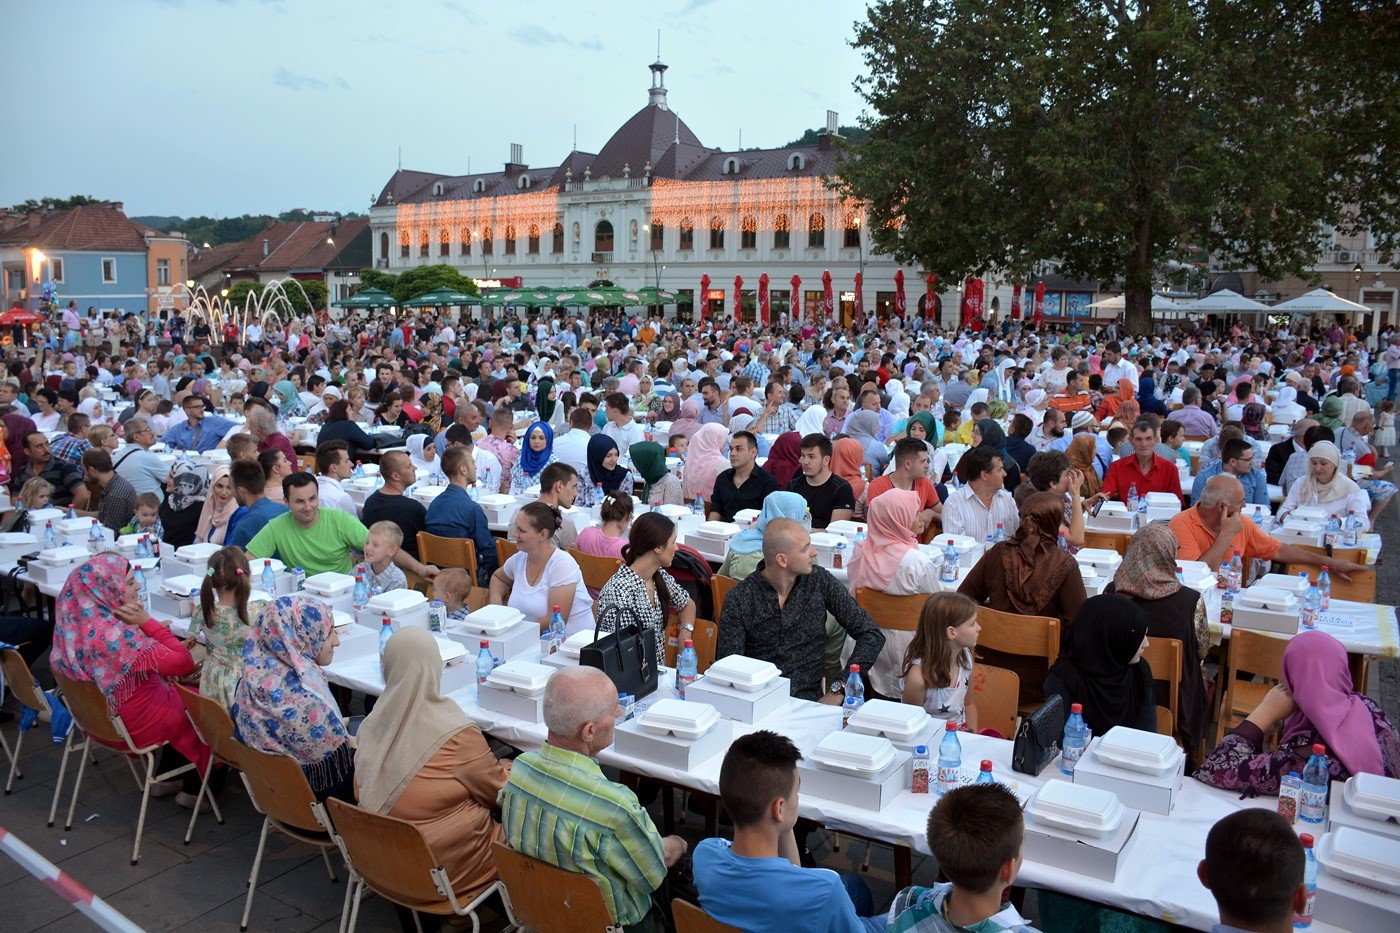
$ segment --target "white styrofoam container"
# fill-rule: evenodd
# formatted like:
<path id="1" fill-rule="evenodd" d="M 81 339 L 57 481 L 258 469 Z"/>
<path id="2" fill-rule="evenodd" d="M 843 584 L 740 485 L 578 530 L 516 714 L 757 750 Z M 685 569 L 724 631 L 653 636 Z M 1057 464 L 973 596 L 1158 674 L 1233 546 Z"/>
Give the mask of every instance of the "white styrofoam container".
<path id="1" fill-rule="evenodd" d="M 48 521 L 55 521 L 55 531 L 57 531 L 57 522 L 64 520 L 67 511 L 57 508 L 45 508 L 28 511 L 27 518 L 31 528 L 41 532 Z"/>
<path id="2" fill-rule="evenodd" d="M 250 572 L 256 577 L 255 582 L 261 583 L 261 576 L 265 566 L 269 566 L 274 574 L 281 574 L 286 571 L 286 566 L 282 560 L 275 558 L 252 558 L 249 560 Z"/>
<path id="3" fill-rule="evenodd" d="M 1400 780 L 1366 773 L 1351 776 L 1342 787 L 1347 804 L 1360 816 L 1380 821 L 1389 820 L 1400 821 Z"/>
<path id="4" fill-rule="evenodd" d="M 443 486 L 424 485 L 420 484 L 414 488 L 412 495 L 413 499 L 424 505 L 431 504 L 434 499 L 445 491 L 449 487 Z"/>
<path id="5" fill-rule="evenodd" d="M 499 688 L 490 683 L 488 677 L 488 682 L 477 686 L 477 697 L 479 705 L 484 709 L 510 716 L 530 723 L 541 723 L 543 718 L 543 695 L 531 697 L 506 689 Z M 474 663 L 466 666 L 474 668 Z"/>
<path id="6" fill-rule="evenodd" d="M 1127 769 L 1111 763 L 1097 752 L 1104 737 L 1095 737 L 1074 771 L 1072 783 L 1113 793 L 1125 807 L 1170 816 L 1181 791 L 1185 774 L 1185 755 L 1178 752 L 1174 764 L 1161 774 L 1149 774 L 1139 770 Z"/>
<path id="7" fill-rule="evenodd" d="M 181 575 L 164 579 L 161 584 L 160 589 L 179 597 L 190 597 L 199 593 L 202 586 L 202 578 L 192 575 Z"/>
<path id="8" fill-rule="evenodd" d="M 984 551 L 984 544 L 969 536 L 949 534 L 939 534 L 930 542 L 930 547 L 936 549 L 936 555 L 940 563 L 950 541 L 959 557 L 959 567 L 970 569 L 977 563 Z"/>
<path id="9" fill-rule="evenodd" d="M 872 699 L 851 715 L 847 724 L 849 728 L 862 734 L 883 737 L 892 741 L 909 740 L 927 729 L 932 717 L 920 706 L 886 700 Z"/>
<path id="10" fill-rule="evenodd" d="M 1119 871 L 1130 856 L 1136 837 L 1136 828 L 1139 822 L 1139 810 L 1127 808 L 1116 830 L 1103 837 L 1086 836 L 1080 833 L 1061 829 L 1036 820 L 1026 811 L 1023 855 L 1025 859 L 1047 865 L 1055 865 L 1073 873 L 1112 883 L 1116 880 Z M 1058 780 L 1051 780 L 1045 786 L 1066 783 Z"/>
<path id="11" fill-rule="evenodd" d="M 1329 516 L 1328 510 L 1315 506 L 1299 506 L 1290 513 L 1290 519 L 1313 522 L 1323 524 L 1325 523 Z"/>
<path id="12" fill-rule="evenodd" d="M 576 660 L 580 657 L 582 647 L 592 644 L 598 634 L 595 630 L 586 630 L 577 632 L 565 639 L 559 651 L 565 655 Z"/>
<path id="13" fill-rule="evenodd" d="M 811 534 L 812 544 L 816 551 L 817 561 L 819 565 L 829 569 L 846 568 L 854 549 L 845 537 L 821 532 L 815 532 Z"/>
<path id="14" fill-rule="evenodd" d="M 1178 561 L 1177 566 L 1181 568 L 1184 584 L 1188 587 L 1203 592 L 1213 589 L 1217 586 L 1218 580 L 1216 573 L 1206 564 L 1200 561 Z"/>
<path id="15" fill-rule="evenodd" d="M 886 766 L 878 772 L 864 773 L 850 773 L 816 765 L 803 758 L 797 764 L 803 793 L 807 796 L 838 802 L 845 806 L 874 811 L 881 811 L 908 788 L 910 779 L 910 752 L 896 750 Z"/>
<path id="16" fill-rule="evenodd" d="M 1144 497 L 1148 505 L 1149 509 L 1155 507 L 1169 508 L 1174 506 L 1177 511 L 1180 511 L 1181 499 L 1176 495 L 1169 492 L 1149 492 Z"/>
<path id="17" fill-rule="evenodd" d="M 759 510 L 751 509 L 744 509 L 735 513 L 734 518 L 734 522 L 744 528 L 748 528 L 756 523 L 761 514 Z"/>
<path id="18" fill-rule="evenodd" d="M 1272 521 L 1272 514 L 1268 505 L 1256 504 L 1246 504 L 1240 514 L 1252 520 L 1255 524 L 1260 525 Z"/>
<path id="19" fill-rule="evenodd" d="M 639 717 L 638 722 L 644 730 L 654 735 L 669 735 L 694 741 L 709 732 L 721 719 L 719 712 L 709 704 L 669 698 L 665 698 L 652 703 Z"/>
<path id="20" fill-rule="evenodd" d="M 1268 573 L 1256 580 L 1245 592 L 1258 588 L 1263 588 L 1288 593 L 1300 599 L 1307 591 L 1311 582 L 1305 575 L 1292 575 L 1273 573 Z"/>
<path id="21" fill-rule="evenodd" d="M 405 589 L 398 589 L 383 593 L 371 598 L 363 609 L 359 610 L 356 617 L 361 623 L 378 625 L 385 616 L 396 622 L 396 629 L 403 626 L 427 628 L 428 602 L 426 597 L 417 591 Z"/>
<path id="22" fill-rule="evenodd" d="M 196 597 L 175 595 L 166 590 L 159 588 L 150 590 L 151 612 L 156 615 L 168 617 L 172 619 L 187 619 L 192 617 L 196 603 Z"/>
<path id="23" fill-rule="evenodd" d="M 839 730 L 828 735 L 817 744 L 809 757 L 814 763 L 823 768 L 856 775 L 868 775 L 882 771 L 893 759 L 896 753 L 894 745 L 886 738 L 858 733 L 847 730 Z"/>
<path id="24" fill-rule="evenodd" d="M 866 523 L 847 520 L 838 520 L 828 524 L 826 531 L 832 534 L 838 534 L 850 538 L 854 538 L 858 530 L 864 527 Z"/>
<path id="25" fill-rule="evenodd" d="M 684 738 L 668 734 L 657 734 L 643 728 L 640 716 L 620 723 L 615 729 L 613 750 L 619 754 L 687 772 L 693 771 L 706 761 L 723 754 L 732 742 L 733 730 L 728 722 L 720 720 L 704 734 L 694 739 Z"/>
<path id="26" fill-rule="evenodd" d="M 672 504 L 666 504 L 658 507 L 656 511 L 663 516 L 674 521 L 678 520 L 692 514 L 692 509 L 684 505 Z"/>
<path id="27" fill-rule="evenodd" d="M 0 562 L 12 562 L 24 555 L 32 553 L 39 549 L 39 540 L 35 535 L 22 532 L 11 532 L 7 533 L 0 533 Z"/>
<path id="28" fill-rule="evenodd" d="M 497 637 L 523 620 L 524 616 L 520 611 L 507 606 L 488 605 L 471 613 L 460 623 L 467 632 L 484 636 L 488 638 Z"/>
<path id="29" fill-rule="evenodd" d="M 714 539 L 718 541 L 726 541 L 739 533 L 742 529 L 736 524 L 731 522 L 711 521 L 705 521 L 698 525 L 694 533 L 705 538 Z"/>
<path id="30" fill-rule="evenodd" d="M 193 563 L 207 563 L 212 556 L 223 548 L 222 545 L 211 543 L 195 543 L 178 548 L 175 552 L 175 557 L 182 561 Z M 261 572 L 261 563 L 257 569 Z"/>
<path id="31" fill-rule="evenodd" d="M 687 688 L 687 700 L 710 704 L 725 718 L 746 723 L 754 723 L 777 711 L 786 707 L 790 699 L 790 680 L 779 676 L 764 689 L 756 691 L 738 690 L 731 686 L 714 681 L 707 676 L 702 676 Z"/>
<path id="32" fill-rule="evenodd" d="M 462 660 L 466 655 L 466 648 L 458 643 L 446 638 L 435 637 L 441 658 L 445 666 L 453 665 Z"/>
<path id="33" fill-rule="evenodd" d="M 554 668 L 522 659 L 514 659 L 506 662 L 493 670 L 487 679 L 489 684 L 497 689 L 510 691 L 530 698 L 543 697 L 549 678 L 554 672 Z"/>
<path id="34" fill-rule="evenodd" d="M 1315 854 L 1320 864 L 1330 875 L 1381 890 L 1391 894 L 1400 894 L 1400 841 L 1365 832 L 1349 827 L 1340 827 L 1322 836 L 1316 843 Z"/>
<path id="35" fill-rule="evenodd" d="M 47 565 L 56 567 L 74 563 L 89 556 L 89 552 L 86 547 L 65 544 L 54 548 L 41 550 L 39 554 L 39 562 Z"/>
<path id="36" fill-rule="evenodd" d="M 1251 586 L 1240 592 L 1235 609 L 1243 608 L 1256 609 L 1268 612 L 1292 615 L 1296 620 L 1300 598 L 1293 593 L 1282 590 L 1259 586 Z"/>
<path id="37" fill-rule="evenodd" d="M 1077 552 L 1074 556 L 1078 563 L 1091 565 L 1098 575 L 1111 577 L 1122 562 L 1122 557 L 1115 551 L 1107 549 L 1085 548 Z"/>
<path id="38" fill-rule="evenodd" d="M 94 521 L 92 517 L 76 517 L 55 522 L 55 529 L 58 534 L 72 536 L 87 535 Z"/>
<path id="39" fill-rule="evenodd" d="M 355 583 L 354 575 L 331 572 L 324 572 L 308 577 L 304 583 L 304 588 L 309 592 L 328 599 L 334 599 L 352 591 Z"/>
<path id="40" fill-rule="evenodd" d="M 743 691 L 754 692 L 762 690 L 781 675 L 780 669 L 770 662 L 737 655 L 729 655 L 712 663 L 706 672 L 705 676 L 715 682 Z"/>
<path id="41" fill-rule="evenodd" d="M 1328 832 L 1342 826 L 1347 826 L 1395 839 L 1400 841 L 1400 823 L 1393 819 L 1382 820 L 1362 815 L 1354 810 L 1347 798 L 1346 782 L 1333 780 L 1330 790 L 1329 803 L 1326 814 Z"/>
<path id="42" fill-rule="evenodd" d="M 332 610 L 333 624 L 333 628 L 339 631 L 345 630 L 349 626 L 354 624 L 354 617 L 349 613 L 338 610 Z"/>
<path id="43" fill-rule="evenodd" d="M 1109 729 L 1097 743 L 1096 754 L 1099 759 L 1112 766 L 1151 775 L 1163 774 L 1177 765 L 1183 753 L 1172 737 L 1116 725 Z"/>
<path id="44" fill-rule="evenodd" d="M 1027 806 L 1027 813 L 1038 823 L 1087 837 L 1102 838 L 1109 836 L 1119 827 L 1124 815 L 1123 805 L 1116 795 L 1111 792 L 1058 780 L 1050 780 L 1043 785 Z"/>

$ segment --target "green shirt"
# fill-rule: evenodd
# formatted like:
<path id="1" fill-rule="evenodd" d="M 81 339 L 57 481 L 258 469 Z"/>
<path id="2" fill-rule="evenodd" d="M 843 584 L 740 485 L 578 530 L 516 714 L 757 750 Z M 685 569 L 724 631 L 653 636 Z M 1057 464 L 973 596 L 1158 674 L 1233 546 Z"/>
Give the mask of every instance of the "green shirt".
<path id="1" fill-rule="evenodd" d="M 498 796 L 506 836 L 513 849 L 566 870 L 580 872 L 597 880 L 616 922 L 624 926 L 639 923 L 651 907 L 652 893 L 667 876 L 662 840 L 651 819 L 630 790 L 605 778 L 596 762 L 576 752 L 546 744 L 537 752 L 528 752 L 516 758 L 509 780 Z"/>
<path id="2" fill-rule="evenodd" d="M 246 550 L 253 558 L 278 558 L 289 568 L 300 566 L 309 577 L 324 572 L 350 573 L 354 563 L 350 555 L 350 548 L 361 552 L 366 544 L 367 530 L 353 514 L 321 507 L 317 523 L 307 530 L 297 525 L 291 513 L 282 514 L 270 520 L 248 544 Z"/>

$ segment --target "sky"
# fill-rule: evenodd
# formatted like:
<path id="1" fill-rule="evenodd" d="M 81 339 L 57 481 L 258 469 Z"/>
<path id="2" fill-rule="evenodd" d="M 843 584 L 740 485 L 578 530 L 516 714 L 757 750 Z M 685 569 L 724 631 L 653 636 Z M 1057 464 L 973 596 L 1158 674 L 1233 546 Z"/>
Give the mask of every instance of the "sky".
<path id="1" fill-rule="evenodd" d="M 405 168 L 448 174 L 501 169 L 516 142 L 531 166 L 556 166 L 573 147 L 596 153 L 627 118 L 646 105 L 659 28 L 669 105 L 709 147 L 784 145 L 837 110 L 843 125 L 854 124 L 864 105 L 852 84 L 864 63 L 848 42 L 866 7 L 861 0 L 655 0 L 651 2 L 526 0 L 2 0 L 0 19 L 16 53 L 0 57 L 8 138 L 0 174 L 0 205 L 79 194 L 123 202 L 128 216 L 274 214 L 294 208 L 364 212 L 400 162 Z"/>

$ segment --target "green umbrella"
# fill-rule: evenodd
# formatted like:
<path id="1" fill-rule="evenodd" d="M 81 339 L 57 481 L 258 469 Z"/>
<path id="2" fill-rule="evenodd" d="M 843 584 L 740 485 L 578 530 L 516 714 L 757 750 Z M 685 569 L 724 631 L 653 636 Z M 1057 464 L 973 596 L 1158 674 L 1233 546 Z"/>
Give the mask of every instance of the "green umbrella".
<path id="1" fill-rule="evenodd" d="M 556 305 L 566 307 L 586 307 L 598 303 L 589 297 L 585 289 L 562 289 L 554 293 L 553 298 Z"/>
<path id="2" fill-rule="evenodd" d="M 645 304 L 656 304 L 673 303 L 679 300 L 678 295 L 672 291 L 651 286 L 645 286 L 635 291 Z"/>
<path id="3" fill-rule="evenodd" d="M 365 288 L 351 297 L 334 302 L 332 306 L 346 308 L 362 308 L 391 307 L 397 304 L 394 298 L 384 291 L 374 288 Z"/>
<path id="4" fill-rule="evenodd" d="M 471 296 L 448 287 L 443 286 L 402 303 L 404 307 L 431 307 L 458 306 L 475 303 L 475 299 Z"/>

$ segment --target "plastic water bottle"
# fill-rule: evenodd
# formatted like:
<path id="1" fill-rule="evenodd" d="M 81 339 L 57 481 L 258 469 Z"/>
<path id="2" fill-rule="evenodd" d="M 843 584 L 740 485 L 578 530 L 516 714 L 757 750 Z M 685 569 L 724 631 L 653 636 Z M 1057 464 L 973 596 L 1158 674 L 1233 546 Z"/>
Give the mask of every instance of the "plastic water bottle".
<path id="1" fill-rule="evenodd" d="M 682 650 L 677 658 L 677 688 L 680 699 L 685 700 L 687 688 L 698 678 L 698 659 L 691 639 L 685 639 Z"/>
<path id="2" fill-rule="evenodd" d="M 620 711 L 615 721 L 619 723 L 625 722 L 633 718 L 636 707 L 636 698 L 626 692 L 619 693 L 618 704 Z"/>
<path id="3" fill-rule="evenodd" d="M 1007 539 L 1004 529 L 1004 525 L 1001 523 L 997 523 L 994 533 L 994 543 L 1000 543 L 1006 541 Z"/>
<path id="4" fill-rule="evenodd" d="M 149 535 L 142 534 L 139 539 L 135 551 L 136 558 L 147 558 L 152 557 L 154 553 Z"/>
<path id="5" fill-rule="evenodd" d="M 858 525 L 855 533 L 854 540 L 855 545 L 859 545 L 867 540 L 867 536 L 863 525 Z"/>
<path id="6" fill-rule="evenodd" d="M 271 566 L 270 560 L 265 559 L 261 575 L 261 584 L 263 589 L 271 596 L 276 596 L 276 575 Z"/>
<path id="7" fill-rule="evenodd" d="M 134 579 L 138 586 L 140 599 L 144 607 L 149 610 L 151 605 L 150 600 L 150 596 L 148 584 L 144 573 L 139 566 L 134 569 Z"/>
<path id="8" fill-rule="evenodd" d="M 474 502 L 478 502 L 481 494 L 479 484 L 473 483 L 467 490 L 470 499 Z M 434 477 L 430 485 L 437 485 L 435 481 L 436 477 Z"/>
<path id="9" fill-rule="evenodd" d="M 1300 797 L 1298 819 L 1300 823 L 1321 826 L 1326 814 L 1329 772 L 1325 746 L 1320 743 L 1312 745 L 1312 752 L 1303 770 Z"/>
<path id="10" fill-rule="evenodd" d="M 1057 540 L 1057 545 L 1059 549 L 1067 551 L 1068 549 L 1068 543 L 1065 535 L 1059 534 Z"/>
<path id="11" fill-rule="evenodd" d="M 804 512 L 802 520 L 802 524 L 805 530 L 809 532 L 812 530 L 813 525 L 810 507 L 804 507 Z"/>
<path id="12" fill-rule="evenodd" d="M 943 554 L 943 561 L 940 570 L 940 584 L 949 585 L 956 585 L 959 569 L 959 556 L 952 539 L 948 539 Z"/>
<path id="13" fill-rule="evenodd" d="M 1305 852 L 1305 862 L 1304 885 L 1306 893 L 1305 905 L 1301 912 L 1295 912 L 1293 924 L 1294 929 L 1308 929 L 1312 924 L 1316 895 L 1319 870 L 1319 865 L 1314 852 L 1315 837 L 1309 833 L 1302 833 L 1299 838 Z"/>
<path id="14" fill-rule="evenodd" d="M 692 505 L 692 512 L 703 521 L 705 517 L 705 509 L 703 497 L 697 496 Z"/>
<path id="15" fill-rule="evenodd" d="M 430 602 L 428 609 L 428 614 L 429 630 L 436 633 L 442 632 L 445 626 L 446 613 L 443 601 L 435 599 Z"/>
<path id="16" fill-rule="evenodd" d="M 855 697 L 844 697 L 842 704 L 842 729 L 846 729 L 853 714 L 859 710 L 863 704 L 861 700 Z"/>
<path id="17" fill-rule="evenodd" d="M 1309 587 L 1301 602 L 1299 620 L 1302 629 L 1307 630 L 1315 629 L 1321 612 L 1321 596 L 1317 585 L 1313 583 Z"/>
<path id="18" fill-rule="evenodd" d="M 1346 449 L 1341 454 L 1341 464 L 1344 471 L 1344 475 L 1348 478 L 1353 478 L 1354 467 L 1356 459 L 1356 454 L 1352 449 Z"/>
<path id="19" fill-rule="evenodd" d="M 43 544 L 45 549 L 53 549 L 58 546 L 56 534 L 52 520 L 46 522 L 43 538 Z"/>
<path id="20" fill-rule="evenodd" d="M 993 776 L 993 763 L 989 760 L 981 760 L 979 771 L 975 784 L 994 784 L 996 782 Z"/>
<path id="21" fill-rule="evenodd" d="M 70 505 L 66 518 L 66 519 L 70 521 L 75 520 L 79 517 L 77 514 L 75 507 Z"/>
<path id="22" fill-rule="evenodd" d="M 369 588 L 362 574 L 357 572 L 355 576 L 355 581 L 352 591 L 352 605 L 354 609 L 359 610 L 364 608 L 369 598 Z"/>
<path id="23" fill-rule="evenodd" d="M 1320 570 L 1317 580 L 1317 586 L 1320 597 L 1320 610 L 1326 611 L 1330 608 L 1331 585 L 1329 570 L 1327 566 L 1323 565 Z M 1306 576 L 1305 572 L 1299 576 Z"/>
<path id="24" fill-rule="evenodd" d="M 1323 541 L 1324 547 L 1330 549 L 1340 544 L 1341 532 L 1341 522 L 1338 515 L 1334 513 L 1328 519 L 1325 528 Z"/>
<path id="25" fill-rule="evenodd" d="M 94 520 L 90 528 L 88 539 L 88 549 L 91 554 L 96 554 L 102 550 L 105 544 L 105 538 L 100 524 Z"/>
<path id="26" fill-rule="evenodd" d="M 833 569 L 843 569 L 846 565 L 846 559 L 845 554 L 846 542 L 843 540 L 838 540 L 834 546 L 833 557 Z"/>
<path id="27" fill-rule="evenodd" d="M 381 671 L 381 675 L 384 676 L 384 664 L 387 645 L 393 633 L 392 624 L 390 617 L 383 617 L 378 642 L 378 654 Z"/>
<path id="28" fill-rule="evenodd" d="M 1144 527 L 1148 523 L 1147 504 L 1147 499 L 1144 497 L 1139 499 L 1136 511 L 1136 522 L 1135 527 L 1140 528 Z"/>
<path id="29" fill-rule="evenodd" d="M 1185 585 L 1184 576 L 1184 568 L 1180 566 L 1175 566 L 1175 575 L 1178 583 L 1183 586 Z"/>
<path id="30" fill-rule="evenodd" d="M 1088 743 L 1089 730 L 1083 719 L 1081 704 L 1076 703 L 1071 705 L 1071 712 L 1064 729 L 1061 750 L 1061 769 L 1064 774 L 1072 776 L 1077 765 Z"/>
<path id="31" fill-rule="evenodd" d="M 488 467 L 483 470 L 482 479 L 482 485 L 488 494 L 494 494 L 499 492 L 499 488 L 494 482 L 493 470 Z"/>
<path id="32" fill-rule="evenodd" d="M 566 624 L 560 606 L 552 606 L 548 630 L 553 647 L 552 653 L 559 650 L 566 638 Z"/>
<path id="33" fill-rule="evenodd" d="M 1131 513 L 1137 513 L 1140 504 L 1137 486 L 1135 484 L 1130 484 L 1127 502 L 1127 510 Z"/>
<path id="34" fill-rule="evenodd" d="M 352 478 L 359 479 L 364 478 L 366 475 L 365 471 L 361 462 L 357 460 L 352 471 Z"/>
<path id="35" fill-rule="evenodd" d="M 930 792 L 930 753 L 927 745 L 917 745 L 913 750 L 911 760 L 911 793 L 926 794 Z"/>
<path id="36" fill-rule="evenodd" d="M 940 743 L 938 753 L 938 793 L 942 795 L 960 785 L 961 745 L 958 737 L 956 723 L 949 719 L 945 724 L 944 736 Z"/>
<path id="37" fill-rule="evenodd" d="M 1343 524 L 1342 535 L 1342 546 L 1349 548 L 1358 547 L 1362 524 L 1355 514 L 1354 510 L 1348 510 L 1347 518 Z"/>
<path id="38" fill-rule="evenodd" d="M 844 692 L 845 698 L 856 698 L 861 705 L 865 701 L 863 681 L 860 676 L 860 665 L 852 664 L 845 682 Z"/>
<path id="39" fill-rule="evenodd" d="M 496 668 L 496 659 L 491 656 L 491 642 L 483 641 L 480 648 L 476 653 L 476 685 L 480 687 Z"/>
<path id="40" fill-rule="evenodd" d="M 1231 558 L 1227 572 L 1227 584 L 1226 589 L 1234 592 L 1238 592 L 1242 589 L 1243 579 L 1243 569 L 1240 555 L 1237 551 Z"/>

